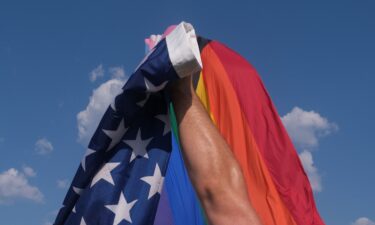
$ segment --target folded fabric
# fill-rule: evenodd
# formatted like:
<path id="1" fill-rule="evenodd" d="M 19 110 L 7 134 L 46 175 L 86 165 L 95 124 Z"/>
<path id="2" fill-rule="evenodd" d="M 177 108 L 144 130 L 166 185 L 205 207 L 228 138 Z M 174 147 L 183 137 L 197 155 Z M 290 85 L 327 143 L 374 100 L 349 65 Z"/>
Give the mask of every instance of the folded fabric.
<path id="1" fill-rule="evenodd" d="M 316 208 L 310 184 L 294 147 L 266 90 L 256 70 L 241 56 L 221 43 L 199 37 L 198 42 L 200 49 L 203 68 L 199 76 L 196 80 L 196 91 L 212 120 L 229 145 L 241 167 L 246 182 L 249 199 L 264 225 L 320 225 L 324 224 Z M 182 225 L 187 224 L 206 224 L 199 202 L 190 183 L 178 145 L 177 125 L 171 110 L 171 120 L 176 140 L 172 143 L 173 149 L 165 181 L 166 191 L 161 194 L 162 203 L 159 207 L 155 223 L 159 225 L 168 224 Z"/>
<path id="2" fill-rule="evenodd" d="M 182 22 L 145 57 L 123 88 L 123 92 L 116 97 L 103 116 L 91 140 L 66 196 L 54 224 L 153 224 L 172 148 L 172 144 L 168 111 L 169 101 L 168 96 L 163 90 L 169 82 L 201 71 L 201 61 L 194 29 L 190 24 Z"/>
<path id="3" fill-rule="evenodd" d="M 153 38 L 159 42 L 154 44 L 150 39 L 147 44 L 153 48 L 137 68 L 123 88 L 123 92 L 117 96 L 108 108 L 91 140 L 54 224 L 145 224 L 168 225 L 200 225 L 207 224 L 203 211 L 187 173 L 178 143 L 178 131 L 172 105 L 165 87 L 171 82 L 186 76 L 197 75 L 195 81 L 196 92 L 218 130 L 228 143 L 242 170 L 251 202 L 263 223 L 267 225 L 319 225 L 324 224 L 316 208 L 310 184 L 295 149 L 261 80 L 255 69 L 241 56 L 221 43 L 196 36 L 193 27 L 189 24 L 184 22 L 172 28 L 163 36 Z"/>

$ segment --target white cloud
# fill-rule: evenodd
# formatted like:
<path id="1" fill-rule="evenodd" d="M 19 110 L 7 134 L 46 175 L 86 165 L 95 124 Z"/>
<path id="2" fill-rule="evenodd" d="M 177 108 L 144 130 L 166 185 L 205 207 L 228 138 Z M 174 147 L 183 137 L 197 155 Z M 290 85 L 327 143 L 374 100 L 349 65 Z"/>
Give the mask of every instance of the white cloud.
<path id="1" fill-rule="evenodd" d="M 109 71 L 111 75 L 112 79 L 124 79 L 125 77 L 125 72 L 123 68 L 124 67 L 113 67 L 109 68 Z"/>
<path id="2" fill-rule="evenodd" d="M 35 150 L 38 154 L 43 155 L 45 155 L 52 152 L 53 150 L 53 146 L 51 142 L 47 139 L 46 138 L 42 138 L 38 140 L 37 140 L 35 144 Z"/>
<path id="3" fill-rule="evenodd" d="M 0 173 L 0 203 L 7 203 L 11 202 L 16 199 L 20 198 L 27 199 L 31 200 L 35 202 L 41 203 L 44 201 L 44 197 L 40 190 L 37 187 L 30 185 L 26 176 L 26 175 L 14 168 L 11 168 L 6 171 Z"/>
<path id="4" fill-rule="evenodd" d="M 329 122 L 326 118 L 322 117 L 320 114 L 313 111 L 305 111 L 298 107 L 294 107 L 291 111 L 281 118 L 290 136 L 296 145 L 303 148 L 309 148 L 318 146 L 319 138 L 327 135 L 337 130 L 338 126 L 334 123 Z"/>
<path id="5" fill-rule="evenodd" d="M 365 217 L 361 217 L 359 218 L 353 223 L 351 224 L 354 225 L 375 225 L 375 222 Z"/>
<path id="6" fill-rule="evenodd" d="M 28 166 L 23 166 L 23 173 L 28 177 L 35 177 L 36 175 L 36 173 L 33 168 L 32 168 Z"/>
<path id="7" fill-rule="evenodd" d="M 67 189 L 69 186 L 69 180 L 65 179 L 60 179 L 56 181 L 57 187 L 63 189 Z"/>
<path id="8" fill-rule="evenodd" d="M 298 107 L 294 107 L 291 111 L 281 118 L 283 123 L 287 130 L 289 135 L 295 144 L 300 150 L 303 149 L 303 150 L 299 155 L 302 164 L 309 178 L 310 183 L 313 190 L 314 191 L 318 192 L 322 191 L 322 180 L 317 167 L 314 164 L 313 156 L 311 152 L 315 148 L 319 145 L 319 139 L 332 133 L 338 130 L 338 126 L 334 123 L 330 122 L 325 118 L 318 113 L 314 111 L 306 111 Z"/>
<path id="9" fill-rule="evenodd" d="M 315 166 L 313 160 L 313 158 L 311 152 L 305 150 L 299 154 L 300 159 L 303 166 L 309 178 L 310 183 L 313 190 L 318 192 L 322 191 L 322 188 L 321 177 L 318 172 L 318 170 Z"/>
<path id="10" fill-rule="evenodd" d="M 84 145 L 88 144 L 89 140 L 95 131 L 99 123 L 101 118 L 108 107 L 113 100 L 115 96 L 119 94 L 122 88 L 126 81 L 124 77 L 124 72 L 118 71 L 123 69 L 113 69 L 112 67 L 113 71 L 112 73 L 115 78 L 109 80 L 99 86 L 98 88 L 94 89 L 90 98 L 88 104 L 85 109 L 77 114 L 78 132 L 78 141 Z"/>
<path id="11" fill-rule="evenodd" d="M 104 76 L 104 72 L 103 65 L 101 64 L 99 65 L 94 69 L 90 72 L 90 81 L 93 82 L 97 80 L 97 78 L 102 77 Z"/>

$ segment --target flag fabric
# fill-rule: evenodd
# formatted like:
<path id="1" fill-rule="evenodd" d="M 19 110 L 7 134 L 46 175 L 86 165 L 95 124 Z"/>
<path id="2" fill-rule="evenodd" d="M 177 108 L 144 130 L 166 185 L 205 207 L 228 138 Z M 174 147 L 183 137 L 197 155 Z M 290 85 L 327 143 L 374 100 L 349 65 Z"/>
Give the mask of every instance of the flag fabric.
<path id="1" fill-rule="evenodd" d="M 275 107 L 260 78 L 253 66 L 237 53 L 219 42 L 201 39 L 200 44 L 203 67 L 197 86 L 197 92 L 218 129 L 229 145 L 241 167 L 246 182 L 250 200 L 264 224 L 290 225 L 294 224 L 303 225 L 317 225 L 324 224 L 317 210 L 310 184 L 296 151 L 283 125 Z"/>
<path id="2" fill-rule="evenodd" d="M 249 199 L 264 225 L 320 225 L 324 224 L 318 213 L 309 181 L 305 173 L 295 149 L 265 88 L 254 67 L 238 54 L 221 43 L 202 38 L 198 38 L 203 68 L 196 82 L 196 92 L 217 128 L 230 146 L 233 153 L 240 165 L 245 178 Z M 192 224 L 206 224 L 203 213 L 199 213 L 200 206 L 194 192 L 190 191 L 190 187 L 182 159 L 178 150 L 178 145 L 174 145 L 168 169 L 175 172 L 168 173 L 165 181 L 166 189 L 161 198 L 169 200 L 169 205 L 164 203 L 162 207 L 170 207 L 173 212 L 171 215 L 175 225 Z M 176 121 L 172 118 L 172 127 L 176 127 Z M 185 218 L 189 218 L 190 223 L 184 223 Z M 160 210 L 164 217 L 169 216 Z M 158 210 L 157 218 L 161 217 Z"/>
<path id="3" fill-rule="evenodd" d="M 164 39 L 159 42 L 140 64 L 124 86 L 122 93 L 118 95 L 107 109 L 96 130 L 91 140 L 66 196 L 54 224 L 115 224 L 153 224 L 161 193 L 172 148 L 172 144 L 168 109 L 170 100 L 164 89 L 169 82 L 200 71 L 201 63 L 199 51 L 193 27 L 189 24 L 182 22 Z"/>
<path id="4" fill-rule="evenodd" d="M 152 49 L 125 85 L 122 92 L 109 107 L 91 141 L 66 197 L 55 224 L 144 224 L 167 225 L 203 225 L 208 224 L 201 206 L 187 173 L 179 145 L 177 125 L 172 105 L 164 88 L 168 82 L 200 72 L 195 81 L 196 92 L 211 119 L 229 145 L 242 170 L 251 202 L 264 225 L 320 225 L 324 224 L 318 213 L 309 181 L 299 159 L 298 155 L 260 78 L 253 66 L 237 53 L 219 42 L 200 37 L 196 39 L 194 29 L 188 24 L 182 23 L 160 36 L 154 36 L 155 43 L 148 39 L 147 43 Z"/>

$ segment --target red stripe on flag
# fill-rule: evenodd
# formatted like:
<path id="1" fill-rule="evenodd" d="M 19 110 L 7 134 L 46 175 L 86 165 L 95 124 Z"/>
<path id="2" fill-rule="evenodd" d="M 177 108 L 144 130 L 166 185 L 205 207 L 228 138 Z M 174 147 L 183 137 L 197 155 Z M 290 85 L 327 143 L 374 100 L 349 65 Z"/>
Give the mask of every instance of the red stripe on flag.
<path id="1" fill-rule="evenodd" d="M 324 224 L 317 211 L 311 187 L 295 149 L 266 90 L 262 82 L 255 69 L 241 56 L 218 42 L 213 41 L 209 45 L 219 57 L 228 75 L 230 81 L 236 93 L 245 116 L 253 134 L 257 144 L 279 193 L 285 204 L 299 225 L 319 225 Z"/>

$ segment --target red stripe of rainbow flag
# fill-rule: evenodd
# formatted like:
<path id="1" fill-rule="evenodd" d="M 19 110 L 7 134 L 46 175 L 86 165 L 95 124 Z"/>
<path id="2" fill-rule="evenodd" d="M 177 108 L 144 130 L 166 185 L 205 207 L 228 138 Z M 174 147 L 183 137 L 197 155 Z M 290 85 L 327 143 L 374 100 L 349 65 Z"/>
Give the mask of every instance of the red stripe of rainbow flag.
<path id="1" fill-rule="evenodd" d="M 241 56 L 217 41 L 210 41 L 199 38 L 203 68 L 197 86 L 196 91 L 215 124 L 230 146 L 242 169 L 246 182 L 250 200 L 265 225 L 319 225 L 324 224 L 316 208 L 310 184 L 294 147 L 266 90 L 256 70 Z"/>

